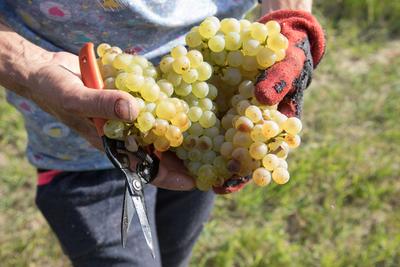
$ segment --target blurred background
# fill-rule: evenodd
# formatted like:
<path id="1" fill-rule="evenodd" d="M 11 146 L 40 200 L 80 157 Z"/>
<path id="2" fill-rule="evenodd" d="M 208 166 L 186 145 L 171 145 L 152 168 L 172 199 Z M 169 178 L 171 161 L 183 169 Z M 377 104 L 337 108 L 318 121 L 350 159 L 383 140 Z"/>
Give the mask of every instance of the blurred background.
<path id="1" fill-rule="evenodd" d="M 241 192 L 224 197 L 219 197 L 212 216 L 195 248 L 191 267 L 209 267 L 326 266 L 377 266 L 381 267 L 400 266 L 400 6 L 400 1 L 386 0 L 315 0 L 314 11 L 326 30 L 328 43 L 326 56 L 315 73 L 313 83 L 306 92 L 303 116 L 304 128 L 302 145 L 288 159 L 292 180 L 285 186 L 272 185 L 261 189 L 251 185 Z M 0 91 L 0 266 L 69 266 L 48 226 L 34 204 L 35 184 L 35 172 L 23 156 L 26 139 L 21 118 L 12 107 L 5 103 L 4 91 Z"/>

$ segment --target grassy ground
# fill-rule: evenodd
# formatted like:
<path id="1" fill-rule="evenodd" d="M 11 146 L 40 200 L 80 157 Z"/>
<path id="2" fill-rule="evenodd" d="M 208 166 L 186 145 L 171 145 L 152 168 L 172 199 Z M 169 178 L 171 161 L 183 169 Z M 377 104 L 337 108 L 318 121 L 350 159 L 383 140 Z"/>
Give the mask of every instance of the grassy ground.
<path id="1" fill-rule="evenodd" d="M 313 266 L 374 267 L 400 266 L 400 127 L 398 116 L 400 109 L 400 40 L 385 41 L 373 39 L 366 43 L 358 43 L 360 31 L 346 31 L 346 36 L 339 32 L 328 32 L 329 42 L 327 55 L 316 73 L 312 86 L 307 90 L 304 111 L 303 145 L 288 158 L 293 180 L 285 186 L 271 186 L 262 190 L 249 185 L 244 191 L 233 195 L 218 198 L 216 207 L 194 251 L 191 267 L 215 267 Z M 17 266 L 70 266 L 60 251 L 56 240 L 34 205 L 35 181 L 33 168 L 29 166 L 23 155 L 25 136 L 21 118 L 4 100 L 4 93 L 0 92 L 0 265 L 6 267 Z"/>

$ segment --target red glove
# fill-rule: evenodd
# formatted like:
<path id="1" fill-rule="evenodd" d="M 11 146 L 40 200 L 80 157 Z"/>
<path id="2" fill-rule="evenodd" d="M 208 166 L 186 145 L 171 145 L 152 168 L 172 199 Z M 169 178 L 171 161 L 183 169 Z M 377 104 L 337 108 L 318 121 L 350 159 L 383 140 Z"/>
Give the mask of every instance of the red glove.
<path id="1" fill-rule="evenodd" d="M 258 101 L 263 104 L 272 105 L 279 104 L 277 109 L 289 117 L 300 116 L 302 102 L 303 92 L 310 84 L 313 70 L 318 64 L 323 56 L 325 49 L 325 39 L 323 30 L 315 18 L 309 13 L 304 11 L 284 10 L 280 10 L 268 14 L 260 19 L 259 22 L 264 23 L 271 20 L 277 21 L 281 26 L 281 33 L 288 38 L 289 44 L 285 59 L 275 64 L 266 70 L 258 77 L 255 90 L 255 94 Z M 222 186 L 213 188 L 215 193 L 220 194 L 226 194 L 235 192 L 241 189 L 250 181 L 250 177 L 243 177 L 233 176 L 225 182 Z"/>
<path id="2" fill-rule="evenodd" d="M 287 50 L 285 59 L 275 64 L 259 76 L 256 85 L 255 93 L 258 101 L 263 104 L 272 105 L 279 103 L 278 110 L 290 117 L 301 115 L 301 110 L 303 91 L 307 88 L 311 81 L 313 69 L 316 67 L 322 58 L 325 50 L 325 39 L 323 30 L 315 18 L 309 13 L 304 11 L 284 10 L 280 10 L 269 14 L 261 18 L 259 22 L 264 23 L 271 20 L 279 22 L 281 26 L 281 33 L 287 37 L 289 42 L 289 46 Z"/>

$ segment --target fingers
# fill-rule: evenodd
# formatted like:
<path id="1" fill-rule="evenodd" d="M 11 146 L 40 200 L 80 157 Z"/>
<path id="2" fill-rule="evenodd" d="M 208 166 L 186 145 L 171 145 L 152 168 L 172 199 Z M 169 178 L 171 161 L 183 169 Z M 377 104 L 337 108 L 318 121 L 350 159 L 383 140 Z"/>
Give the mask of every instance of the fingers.
<path id="1" fill-rule="evenodd" d="M 172 190 L 185 191 L 192 190 L 195 186 L 194 180 L 189 174 L 182 161 L 178 158 L 177 158 L 175 154 L 171 152 L 166 152 L 162 154 L 162 159 L 160 162 L 159 172 L 157 176 L 152 183 L 154 185 L 161 188 Z"/>
<path id="2" fill-rule="evenodd" d="M 139 112 L 136 100 L 133 96 L 126 92 L 114 90 L 95 90 L 81 85 L 77 85 L 76 88 L 72 89 L 64 104 L 64 108 L 69 112 L 81 115 L 80 116 L 110 119 L 116 119 L 131 122 L 137 118 Z"/>

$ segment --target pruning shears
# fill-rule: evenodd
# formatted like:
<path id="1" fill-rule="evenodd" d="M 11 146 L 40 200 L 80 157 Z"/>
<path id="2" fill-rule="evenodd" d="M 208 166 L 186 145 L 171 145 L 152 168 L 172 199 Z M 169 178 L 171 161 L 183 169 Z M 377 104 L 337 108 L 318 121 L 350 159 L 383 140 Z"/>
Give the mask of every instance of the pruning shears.
<path id="1" fill-rule="evenodd" d="M 125 180 L 125 189 L 122 208 L 121 229 L 121 238 L 122 246 L 126 247 L 128 232 L 135 210 L 137 214 L 146 242 L 151 251 L 153 258 L 155 258 L 152 235 L 148 219 L 145 203 L 143 189 L 144 184 L 151 182 L 157 176 L 159 165 L 159 159 L 156 154 L 150 151 L 146 151 L 140 147 L 137 152 L 131 152 L 126 149 L 123 141 L 111 139 L 104 134 L 103 127 L 107 120 L 100 118 L 93 118 L 97 131 L 102 140 L 105 152 L 112 164 L 124 174 Z M 96 60 L 93 43 L 87 43 L 80 49 L 79 57 L 80 69 L 83 83 L 89 88 L 100 89 L 104 88 L 103 80 Z M 130 170 L 130 156 L 136 157 L 139 161 L 136 167 L 136 171 Z"/>

